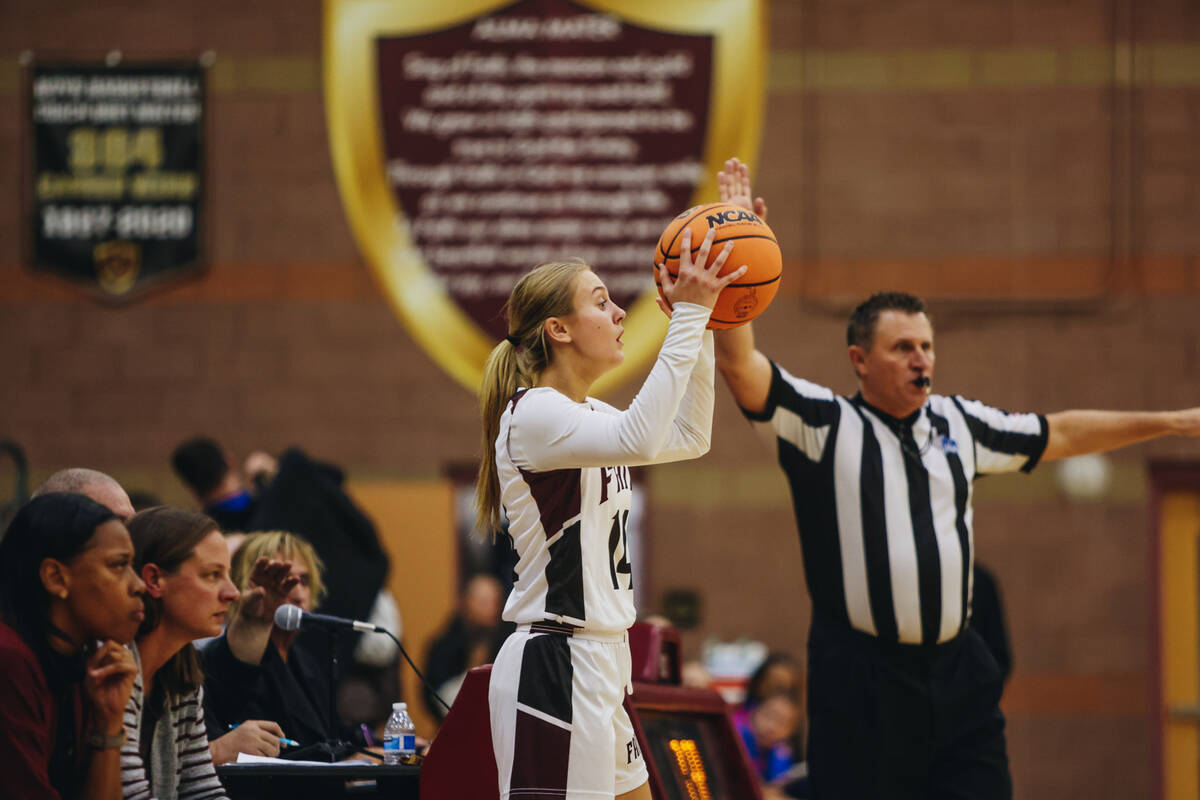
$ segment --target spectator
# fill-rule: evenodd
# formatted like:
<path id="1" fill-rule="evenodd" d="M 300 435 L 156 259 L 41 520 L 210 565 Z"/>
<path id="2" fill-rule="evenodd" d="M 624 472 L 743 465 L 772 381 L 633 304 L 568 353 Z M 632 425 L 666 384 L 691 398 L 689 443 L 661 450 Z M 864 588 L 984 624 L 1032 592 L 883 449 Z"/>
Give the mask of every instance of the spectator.
<path id="1" fill-rule="evenodd" d="M 179 445 L 172 457 L 172 466 L 225 532 L 285 530 L 305 538 L 324 564 L 323 583 L 329 588 L 319 612 L 351 619 L 372 620 L 372 613 L 395 607 L 385 588 L 389 562 L 373 523 L 344 491 L 344 474 L 337 467 L 310 459 L 303 451 L 291 447 L 278 459 L 260 451 L 250 453 L 240 474 L 224 452 L 212 439 L 197 438 Z M 361 635 L 351 632 L 337 638 L 339 663 L 348 664 L 352 661 L 378 664 L 377 654 L 358 651 Z M 314 660 L 328 659 L 329 641 L 322 631 L 301 638 L 296 645 L 309 651 Z M 376 624 L 389 625 L 391 621 L 381 618 Z M 256 494 L 249 490 L 246 480 L 256 488 Z"/>
<path id="2" fill-rule="evenodd" d="M 205 729 L 201 665 L 191 642 L 195 639 L 220 634 L 228 609 L 240 593 L 229 577 L 229 554 L 215 521 L 201 514 L 161 506 L 138 513 L 128 523 L 135 550 L 135 564 L 147 589 L 146 617 L 131 648 L 139 669 L 125 714 L 126 742 L 121 751 L 122 779 L 127 800 L 147 800 L 151 798 L 213 798 L 225 796 L 213 766 Z"/>
<path id="3" fill-rule="evenodd" d="M 746 695 L 743 705 L 748 707 L 756 705 L 769 695 L 781 691 L 786 691 L 799 702 L 803 696 L 804 684 L 803 673 L 799 662 L 790 654 L 779 651 L 773 651 L 763 660 L 751 675 L 748 681 Z"/>
<path id="4" fill-rule="evenodd" d="M 238 472 L 233 469 L 225 452 L 214 440 L 206 437 L 196 437 L 181 444 L 172 452 L 171 461 L 173 469 L 194 495 L 206 514 L 216 521 L 223 531 L 247 531 L 253 511 L 254 497 L 244 485 Z"/>
<path id="5" fill-rule="evenodd" d="M 799 754 L 792 749 L 792 741 L 799 724 L 801 709 L 791 691 L 781 689 L 773 691 L 751 706 L 742 708 L 734 714 L 734 720 L 762 784 L 771 784 L 790 776 L 792 770 L 800 761 Z"/>
<path id="6" fill-rule="evenodd" d="M 133 570 L 133 547 L 124 525 L 106 507 L 78 494 L 44 492 L 19 510 L 0 544 L 0 684 L 0 770 L 8 796 L 31 800 L 71 797 L 112 799 L 121 797 L 120 747 L 124 739 L 122 714 L 130 696 L 136 670 L 131 654 L 121 644 L 132 639 L 143 616 L 142 583 Z"/>
<path id="7" fill-rule="evenodd" d="M 761 752 L 757 758 L 775 759 L 777 765 L 788 762 L 788 767 L 776 766 L 764 771 L 771 773 L 771 790 L 777 795 L 796 798 L 807 797 L 807 784 L 804 757 L 805 750 L 803 725 L 805 700 L 805 682 L 803 668 L 795 657 L 783 651 L 772 651 L 755 670 L 748 681 L 746 697 L 736 719 L 752 720 L 762 704 L 775 695 L 784 694 L 791 700 L 799 714 L 786 741 L 772 745 L 770 752 Z M 778 708 L 768 709 L 761 723 L 768 735 L 774 730 L 773 726 L 782 718 Z M 773 741 L 773 736 L 767 735 L 758 741 Z"/>
<path id="8" fill-rule="evenodd" d="M 128 495 L 118 482 L 107 474 L 88 468 L 68 468 L 54 473 L 40 486 L 33 492 L 33 497 L 52 492 L 64 492 L 84 495 L 107 508 L 119 519 L 126 522 L 134 515 L 135 511 Z"/>
<path id="9" fill-rule="evenodd" d="M 429 683 L 447 704 L 452 704 L 467 671 L 471 668 L 492 662 L 513 626 L 501 621 L 503 602 L 502 588 L 498 580 L 490 575 L 481 573 L 471 577 L 461 592 L 457 611 L 445 627 L 431 642 L 426 661 L 425 675 Z M 446 710 L 426 687 L 424 694 L 425 706 L 438 721 L 445 717 Z"/>
<path id="10" fill-rule="evenodd" d="M 206 676 L 205 711 L 213 717 L 213 727 L 238 723 L 250 716 L 276 721 L 286 736 L 306 746 L 340 739 L 363 745 L 363 734 L 334 715 L 331 728 L 329 705 L 330 667 L 328 659 L 315 659 L 308 650 L 294 647 L 300 631 L 286 631 L 274 625 L 275 611 L 288 602 L 308 612 L 323 597 L 322 564 L 311 545 L 302 538 L 288 532 L 261 532 L 248 535 L 234 555 L 231 578 L 244 594 L 242 600 L 234 607 L 226 631 L 202 650 Z"/>

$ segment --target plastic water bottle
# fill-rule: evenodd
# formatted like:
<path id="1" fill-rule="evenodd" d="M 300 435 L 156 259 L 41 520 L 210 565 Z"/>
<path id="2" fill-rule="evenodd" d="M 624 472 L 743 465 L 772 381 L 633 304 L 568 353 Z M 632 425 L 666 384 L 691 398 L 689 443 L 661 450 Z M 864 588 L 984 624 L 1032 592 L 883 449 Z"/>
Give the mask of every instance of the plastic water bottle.
<path id="1" fill-rule="evenodd" d="M 403 702 L 393 703 L 393 710 L 386 724 L 384 738 L 384 763 L 391 765 L 405 763 L 415 755 L 415 731 L 413 723 L 407 711 L 407 704 Z"/>

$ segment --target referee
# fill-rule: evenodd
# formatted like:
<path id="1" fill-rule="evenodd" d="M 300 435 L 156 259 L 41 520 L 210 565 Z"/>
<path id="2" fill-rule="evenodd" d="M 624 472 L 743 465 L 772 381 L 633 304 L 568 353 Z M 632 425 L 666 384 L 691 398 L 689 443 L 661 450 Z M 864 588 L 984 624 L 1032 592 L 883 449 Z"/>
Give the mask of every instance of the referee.
<path id="1" fill-rule="evenodd" d="M 906 798 L 1010 798 L 1012 793 L 1001 710 L 1002 672 L 980 637 L 968 624 L 971 610 L 973 547 L 972 480 L 983 474 L 1032 469 L 1040 462 L 1109 450 L 1164 435 L 1200 435 L 1200 408 L 1171 412 L 1067 411 L 1049 415 L 1007 413 L 966 398 L 931 394 L 934 363 L 933 332 L 922 301 L 906 293 L 878 293 L 854 309 L 847 327 L 848 354 L 860 392 L 849 398 L 791 375 L 756 350 L 751 325 L 716 333 L 716 363 L 745 414 L 774 441 L 793 496 L 813 614 L 809 640 L 809 764 L 812 796 L 818 800 Z M 766 215 L 761 197 L 752 202 L 747 167 L 732 158 L 718 176 L 721 198 Z"/>

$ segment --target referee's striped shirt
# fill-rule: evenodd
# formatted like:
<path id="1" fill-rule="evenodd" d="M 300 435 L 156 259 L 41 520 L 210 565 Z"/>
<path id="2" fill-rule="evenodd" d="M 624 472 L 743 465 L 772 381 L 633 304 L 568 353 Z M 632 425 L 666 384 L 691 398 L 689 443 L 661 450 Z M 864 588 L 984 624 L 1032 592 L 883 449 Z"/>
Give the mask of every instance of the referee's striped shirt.
<path id="1" fill-rule="evenodd" d="M 1045 417 L 1035 414 L 1011 414 L 962 397 L 931 396 L 921 409 L 902 421 L 874 408 L 860 397 L 839 397 L 827 388 L 796 378 L 772 363 L 773 375 L 767 406 L 761 414 L 746 413 L 762 432 L 776 440 L 780 462 L 790 482 L 803 551 L 805 573 L 815 612 L 885 640 L 915 645 L 948 641 L 962 631 L 969 619 L 972 588 L 973 539 L 972 480 L 982 474 L 1033 469 L 1044 451 L 1048 429 Z"/>

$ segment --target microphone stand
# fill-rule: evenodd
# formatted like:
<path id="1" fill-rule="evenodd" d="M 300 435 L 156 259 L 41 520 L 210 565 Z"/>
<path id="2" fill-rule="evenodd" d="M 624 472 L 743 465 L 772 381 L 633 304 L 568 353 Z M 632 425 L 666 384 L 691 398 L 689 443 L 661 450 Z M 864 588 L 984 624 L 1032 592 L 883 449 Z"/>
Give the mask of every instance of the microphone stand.
<path id="1" fill-rule="evenodd" d="M 327 730 L 328 738 L 322 742 L 299 748 L 293 757 L 313 758 L 335 762 L 352 753 L 361 753 L 382 761 L 382 757 L 357 744 L 336 738 L 336 681 L 338 669 L 338 628 L 335 624 L 367 627 L 367 624 L 316 615 L 316 621 L 337 623 L 327 626 L 330 665 Z M 386 634 L 396 645 L 399 651 L 417 676 L 439 703 L 449 711 L 449 707 L 416 666 L 401 643 L 394 634 L 380 627 L 374 627 L 373 632 Z M 278 610 L 276 616 L 278 626 L 286 630 L 295 630 L 300 626 L 301 615 L 297 614 L 288 619 L 288 614 L 280 621 Z"/>
<path id="2" fill-rule="evenodd" d="M 336 627 L 325 626 L 328 639 L 329 681 L 327 703 L 327 719 L 326 738 L 322 741 L 300 747 L 287 754 L 284 758 L 296 758 L 333 763 L 343 760 L 353 754 L 363 752 L 375 756 L 354 743 L 338 738 L 336 699 L 339 658 L 338 653 L 340 632 Z"/>
<path id="3" fill-rule="evenodd" d="M 336 706 L 336 691 L 338 671 L 338 647 L 340 630 L 331 626 L 328 639 L 329 647 L 330 673 L 329 678 L 327 731 L 331 740 L 336 740 L 336 721 L 337 717 Z"/>

